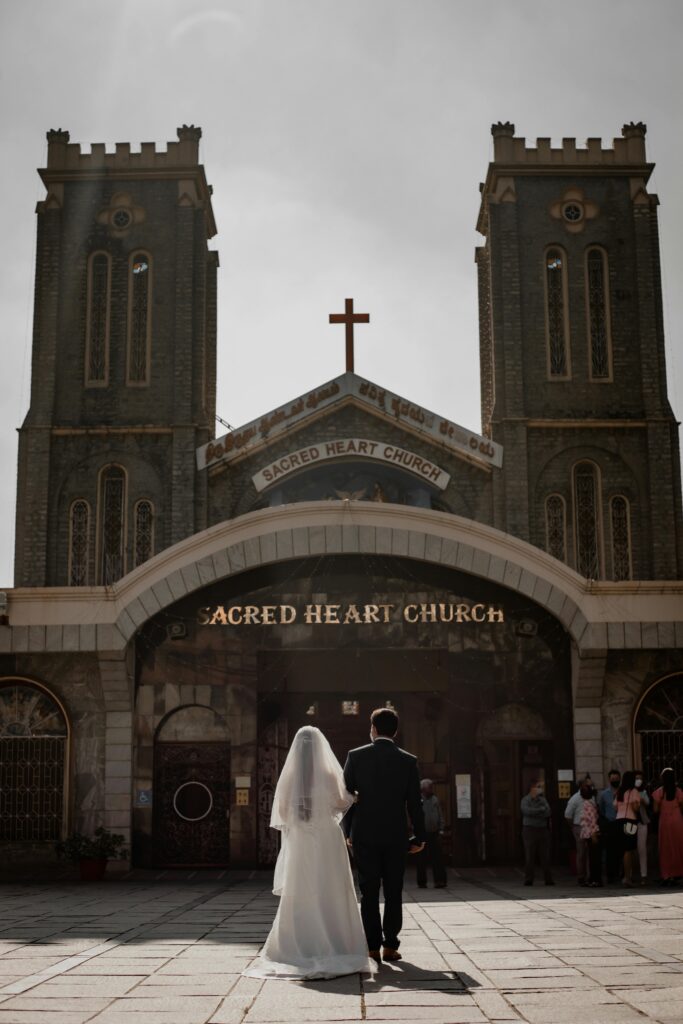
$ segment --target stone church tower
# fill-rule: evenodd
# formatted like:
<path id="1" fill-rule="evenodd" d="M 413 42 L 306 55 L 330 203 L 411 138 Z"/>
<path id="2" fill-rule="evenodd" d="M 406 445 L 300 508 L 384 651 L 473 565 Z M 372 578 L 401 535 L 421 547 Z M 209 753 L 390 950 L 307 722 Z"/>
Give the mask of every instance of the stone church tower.
<path id="1" fill-rule="evenodd" d="M 87 154 L 61 130 L 48 132 L 48 166 L 39 172 L 48 192 L 37 208 L 38 223 L 31 405 L 20 432 L 15 575 L 16 586 L 110 584 L 156 552 L 206 527 L 206 478 L 196 475 L 195 449 L 213 436 L 215 403 L 216 285 L 217 254 L 206 246 L 216 231 L 204 168 L 198 162 L 199 128 L 183 126 L 164 152 L 147 143 L 135 154 L 127 142 L 106 153 L 104 145 L 93 145 Z"/>
<path id="2" fill-rule="evenodd" d="M 592 579 L 675 579 L 683 575 L 678 427 L 667 399 L 656 198 L 646 190 L 653 165 L 646 162 L 644 124 L 627 124 L 611 149 L 603 147 L 600 139 L 589 139 L 585 148 L 566 138 L 559 149 L 543 138 L 529 148 L 510 123 L 492 125 L 495 154 L 484 185 L 478 227 L 487 243 L 476 251 L 479 271 L 482 410 L 484 433 L 504 446 L 503 472 L 494 478 L 494 527 L 532 542 Z"/>

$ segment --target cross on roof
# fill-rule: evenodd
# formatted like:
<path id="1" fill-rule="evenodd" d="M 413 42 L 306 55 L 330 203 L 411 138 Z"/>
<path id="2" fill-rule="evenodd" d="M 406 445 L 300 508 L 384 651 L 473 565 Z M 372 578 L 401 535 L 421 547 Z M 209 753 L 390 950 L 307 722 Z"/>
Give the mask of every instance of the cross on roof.
<path id="1" fill-rule="evenodd" d="M 354 313 L 353 306 L 354 299 L 348 297 L 345 301 L 345 313 L 329 314 L 329 322 L 333 324 L 345 323 L 346 355 L 346 371 L 354 372 L 354 325 L 358 323 L 369 323 L 370 319 L 369 314 Z"/>

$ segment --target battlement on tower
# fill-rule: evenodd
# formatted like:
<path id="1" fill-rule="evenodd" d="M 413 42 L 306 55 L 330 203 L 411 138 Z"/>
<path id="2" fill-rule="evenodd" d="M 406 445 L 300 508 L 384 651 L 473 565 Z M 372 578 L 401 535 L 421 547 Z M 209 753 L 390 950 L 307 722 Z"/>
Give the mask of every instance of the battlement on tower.
<path id="1" fill-rule="evenodd" d="M 631 122 L 622 126 L 622 137 L 613 139 L 612 147 L 604 147 L 601 138 L 588 138 L 583 145 L 578 145 L 576 138 L 563 138 L 561 147 L 552 147 L 550 138 L 537 138 L 535 146 L 528 146 L 525 137 L 515 137 L 515 125 L 509 122 L 498 122 L 490 127 L 494 142 L 494 163 L 506 165 L 555 166 L 559 165 L 577 167 L 600 166 L 642 166 L 646 164 L 645 140 L 646 126 L 643 122 Z"/>
<path id="2" fill-rule="evenodd" d="M 141 142 L 139 152 L 131 152 L 131 144 L 127 142 L 116 143 L 113 151 L 107 151 L 105 143 L 92 143 L 89 152 L 82 152 L 80 143 L 71 143 L 69 132 L 61 129 L 47 131 L 48 151 L 47 172 L 106 172 L 169 171 L 199 166 L 199 142 L 202 132 L 200 127 L 183 125 L 177 129 L 178 142 L 171 141 L 166 144 L 166 149 L 157 149 L 156 143 Z"/>

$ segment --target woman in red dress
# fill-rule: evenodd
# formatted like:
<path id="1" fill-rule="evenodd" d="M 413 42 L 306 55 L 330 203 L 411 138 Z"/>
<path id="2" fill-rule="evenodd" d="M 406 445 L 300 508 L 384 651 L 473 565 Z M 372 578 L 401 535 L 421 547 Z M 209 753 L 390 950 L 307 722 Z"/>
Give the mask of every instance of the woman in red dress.
<path id="1" fill-rule="evenodd" d="M 660 876 L 664 884 L 673 885 L 675 879 L 683 876 L 683 792 L 676 784 L 673 768 L 665 768 L 661 774 L 662 785 L 652 794 L 654 810 L 659 814 L 659 831 L 658 835 Z"/>

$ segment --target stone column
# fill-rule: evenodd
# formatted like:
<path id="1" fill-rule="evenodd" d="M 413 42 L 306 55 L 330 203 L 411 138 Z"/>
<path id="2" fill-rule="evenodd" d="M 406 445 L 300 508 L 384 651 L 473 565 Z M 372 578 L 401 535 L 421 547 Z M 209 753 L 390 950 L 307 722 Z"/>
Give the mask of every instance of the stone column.
<path id="1" fill-rule="evenodd" d="M 576 775 L 590 774 L 595 785 L 599 787 L 604 784 L 604 766 L 601 709 L 606 663 L 606 651 L 601 650 L 588 653 L 581 656 L 575 644 L 572 644 L 572 681 L 575 763 Z"/>
<path id="2" fill-rule="evenodd" d="M 99 653 L 100 670 L 105 701 L 105 771 L 104 794 L 104 827 L 114 832 L 125 836 L 127 849 L 131 846 L 132 791 L 133 719 L 132 703 L 133 675 L 128 670 L 126 651 Z"/>
<path id="3" fill-rule="evenodd" d="M 601 715 L 601 707 L 574 707 L 574 732 L 575 762 L 577 777 L 586 774 L 590 775 L 596 788 L 603 786 L 603 749 Z"/>

